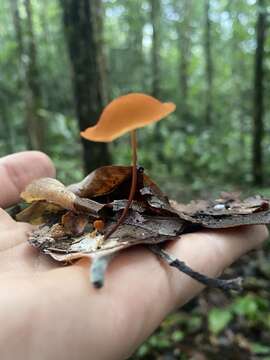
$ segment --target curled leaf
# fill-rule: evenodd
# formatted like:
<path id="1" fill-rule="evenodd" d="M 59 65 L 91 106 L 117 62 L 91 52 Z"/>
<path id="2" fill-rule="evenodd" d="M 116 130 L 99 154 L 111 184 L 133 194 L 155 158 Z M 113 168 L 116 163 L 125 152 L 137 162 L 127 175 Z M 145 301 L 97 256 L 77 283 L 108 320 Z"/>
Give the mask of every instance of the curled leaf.
<path id="1" fill-rule="evenodd" d="M 27 202 L 33 202 L 29 207 L 17 215 L 17 219 L 43 225 L 33 231 L 29 238 L 30 244 L 57 261 L 69 261 L 83 257 L 90 257 L 94 259 L 94 265 L 91 273 L 93 283 L 100 287 L 103 283 L 105 271 L 112 254 L 131 246 L 139 244 L 155 244 L 169 240 L 176 239 L 183 233 L 198 231 L 203 228 L 222 228 L 238 226 L 248 224 L 270 224 L 270 201 L 259 196 L 252 197 L 241 201 L 237 195 L 225 194 L 218 199 L 193 202 L 187 205 L 170 202 L 153 181 L 149 177 L 138 170 L 139 178 L 134 199 L 123 222 L 109 238 L 105 236 L 115 227 L 122 210 L 126 206 L 128 191 L 131 181 L 131 167 L 110 166 L 98 169 L 89 175 L 81 183 L 66 187 L 57 180 L 48 178 L 36 180 L 27 187 L 22 196 Z M 228 280 L 208 278 L 204 275 L 196 272 L 179 260 L 174 258 L 157 247 L 150 246 L 151 249 L 169 263 L 202 283 L 224 289 L 239 289 L 239 279 Z"/>
<path id="2" fill-rule="evenodd" d="M 60 206 L 65 209 L 73 209 L 75 200 L 76 199 L 76 195 L 70 191 L 59 181 L 55 179 L 51 178 L 41 178 L 32 182 L 31 182 L 21 194 L 21 198 L 27 202 L 30 203 L 37 201 L 45 200 Z"/>
<path id="3" fill-rule="evenodd" d="M 50 203 L 49 203 L 44 200 L 45 201 L 36 201 L 16 215 L 16 220 L 18 221 L 31 223 L 33 225 L 39 225 L 50 222 L 50 219 L 63 211 L 63 210 L 60 206 Z"/>
<path id="4" fill-rule="evenodd" d="M 62 183 L 55 179 L 51 178 L 41 178 L 30 183 L 26 188 L 21 194 L 22 199 L 29 203 L 40 201 L 45 201 L 59 206 L 64 209 L 72 210 L 76 212 L 83 212 L 92 214 L 94 216 L 98 216 L 99 212 L 101 212 L 103 208 L 103 205 L 89 199 L 81 198 L 75 195 L 72 191 L 65 187 Z"/>
<path id="5" fill-rule="evenodd" d="M 206 201 L 206 200 L 193 201 L 189 204 L 178 204 L 172 201 L 171 204 L 181 218 L 191 223 L 197 224 L 203 227 L 212 228 L 226 228 L 244 225 L 266 224 L 270 224 L 270 204 L 268 199 L 265 199 L 260 196 L 255 196 L 242 200 L 234 194 L 230 197 L 226 192 L 225 197 L 221 196 L 219 199 Z"/>
<path id="6" fill-rule="evenodd" d="M 67 189 L 71 191 L 79 197 L 82 198 L 94 199 L 97 201 L 101 201 L 105 202 L 112 201 L 116 199 L 125 199 L 128 197 L 130 189 L 132 177 L 132 167 L 128 166 L 104 166 L 93 171 L 80 182 L 68 186 Z M 167 198 L 149 176 L 144 173 L 141 167 L 137 184 L 137 189 L 134 198 L 135 199 L 142 195 L 150 201 L 153 196 L 160 198 L 162 201 L 168 205 L 168 200 Z M 141 191 L 145 187 L 144 193 Z"/>
<path id="7" fill-rule="evenodd" d="M 105 166 L 97 169 L 92 172 L 81 181 L 81 182 L 68 186 L 68 189 L 80 197 L 88 198 L 92 198 L 106 195 L 110 193 L 115 189 L 122 183 L 127 179 L 131 177 L 132 172 L 131 167 L 125 166 Z"/>

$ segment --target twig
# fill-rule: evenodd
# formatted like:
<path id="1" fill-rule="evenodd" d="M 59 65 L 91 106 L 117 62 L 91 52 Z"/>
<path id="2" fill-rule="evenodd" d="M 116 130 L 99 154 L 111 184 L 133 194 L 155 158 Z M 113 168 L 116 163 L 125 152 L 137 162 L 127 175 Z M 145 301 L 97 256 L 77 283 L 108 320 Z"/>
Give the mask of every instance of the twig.
<path id="1" fill-rule="evenodd" d="M 185 264 L 185 262 L 181 261 L 165 251 L 158 246 L 150 244 L 152 245 L 148 245 L 149 249 L 163 260 L 169 265 L 176 268 L 180 271 L 191 277 L 201 283 L 209 287 L 218 288 L 225 290 L 229 290 L 242 291 L 242 278 L 238 277 L 233 279 L 228 279 L 228 280 L 216 278 L 211 278 L 196 271 L 195 271 Z"/>
<path id="2" fill-rule="evenodd" d="M 90 278 L 91 282 L 95 288 L 99 288 L 103 287 L 104 283 L 105 273 L 108 266 L 113 257 L 113 253 L 109 255 L 99 256 L 95 258 L 94 259 L 92 264 L 90 268 Z"/>

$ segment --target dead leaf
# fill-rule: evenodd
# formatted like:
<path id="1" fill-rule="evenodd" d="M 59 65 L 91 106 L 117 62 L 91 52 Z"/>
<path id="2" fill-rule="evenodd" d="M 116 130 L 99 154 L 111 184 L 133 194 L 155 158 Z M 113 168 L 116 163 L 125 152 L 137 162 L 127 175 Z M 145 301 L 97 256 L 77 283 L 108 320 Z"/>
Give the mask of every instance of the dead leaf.
<path id="1" fill-rule="evenodd" d="M 21 194 L 22 199 L 29 203 L 44 201 L 57 205 L 64 209 L 72 210 L 76 212 L 85 212 L 97 217 L 101 214 L 104 207 L 103 204 L 100 204 L 92 200 L 80 197 L 76 195 L 66 187 L 62 183 L 55 179 L 51 178 L 40 178 L 42 179 L 35 180 L 27 186 L 25 190 Z M 18 218 L 21 216 L 20 214 Z"/>
<path id="2" fill-rule="evenodd" d="M 64 231 L 66 235 L 79 235 L 83 234 L 85 228 L 89 220 L 88 216 L 85 214 L 80 214 L 70 211 L 68 211 L 62 216 L 61 221 Z"/>
<path id="3" fill-rule="evenodd" d="M 71 260 L 85 256 L 92 257 L 113 253 L 125 248 L 138 244 L 147 243 L 151 244 L 173 239 L 175 239 L 177 235 L 181 230 L 183 222 L 179 220 L 171 221 L 171 219 L 162 219 L 160 225 L 157 219 L 147 217 L 140 225 L 132 223 L 130 219 L 117 229 L 111 237 L 105 241 L 103 235 L 97 233 L 87 232 L 80 236 L 69 235 L 68 237 L 55 237 L 54 233 L 56 223 L 53 226 L 45 225 L 34 231 L 29 238 L 31 245 L 38 248 L 43 252 L 50 255 L 56 260 L 61 261 Z M 115 222 L 106 222 L 106 231 L 110 230 Z"/>
<path id="4" fill-rule="evenodd" d="M 236 197 L 228 199 L 227 196 L 224 200 L 222 197 L 214 201 L 208 200 L 210 201 L 201 200 L 194 202 L 194 201 L 187 205 L 181 204 L 171 201 L 171 205 L 177 212 L 179 216 L 189 222 L 200 225 L 203 227 L 212 228 L 221 228 L 234 227 L 242 225 L 263 224 L 269 224 L 270 220 L 269 202 L 270 201 L 259 196 L 253 196 L 242 201 Z"/>
<path id="5" fill-rule="evenodd" d="M 221 228 L 232 227 L 249 224 L 269 224 L 270 220 L 269 200 L 258 196 L 251 197 L 242 201 L 235 195 L 226 194 L 215 200 L 204 200 L 194 201 L 189 204 L 178 204 L 168 199 L 151 179 L 143 173 L 142 169 L 138 170 L 138 181 L 134 199 L 123 222 L 109 238 L 106 236 L 114 227 L 126 206 L 131 182 L 131 167 L 107 166 L 96 170 L 80 183 L 66 187 L 55 179 L 39 179 L 30 184 L 22 194 L 23 198 L 32 203 L 29 207 L 17 215 L 17 219 L 35 224 L 42 224 L 29 237 L 30 244 L 58 261 L 69 261 L 83 257 L 90 257 L 95 259 L 93 273 L 98 269 L 102 269 L 104 264 L 108 264 L 109 255 L 113 254 L 125 248 L 139 244 L 148 244 L 152 245 L 169 240 L 176 239 L 183 233 L 198 231 L 203 228 Z M 226 280 L 206 278 L 203 274 L 196 273 L 198 279 L 206 284 L 218 284 L 222 288 L 231 288 L 239 279 Z M 180 264 L 183 272 L 183 262 L 174 259 L 166 253 L 170 266 Z M 100 279 L 99 284 L 103 284 L 104 271 L 99 272 Z M 103 226 L 94 226 L 95 222 L 100 222 Z M 195 274 L 193 270 L 188 268 L 189 274 Z"/>
<path id="6" fill-rule="evenodd" d="M 45 223 L 50 222 L 52 217 L 55 217 L 56 214 L 63 213 L 63 209 L 59 206 L 54 204 L 49 203 L 45 201 L 36 201 L 20 212 L 16 215 L 16 220 L 18 221 L 31 223 L 33 225 L 40 225 Z"/>
<path id="7" fill-rule="evenodd" d="M 106 195 L 110 193 L 128 178 L 131 178 L 132 169 L 131 167 L 121 166 L 105 166 L 100 168 L 99 168 L 92 172 L 80 182 L 72 185 L 68 186 L 68 190 L 72 191 L 75 194 L 80 197 L 87 198 L 93 198 Z"/>
<path id="8" fill-rule="evenodd" d="M 43 178 L 32 181 L 21 194 L 21 198 L 27 202 L 31 203 L 35 201 L 45 200 L 45 201 L 53 203 L 60 206 L 65 209 L 74 209 L 74 203 L 76 198 L 75 194 L 68 190 L 62 183 L 55 179 L 51 178 Z"/>

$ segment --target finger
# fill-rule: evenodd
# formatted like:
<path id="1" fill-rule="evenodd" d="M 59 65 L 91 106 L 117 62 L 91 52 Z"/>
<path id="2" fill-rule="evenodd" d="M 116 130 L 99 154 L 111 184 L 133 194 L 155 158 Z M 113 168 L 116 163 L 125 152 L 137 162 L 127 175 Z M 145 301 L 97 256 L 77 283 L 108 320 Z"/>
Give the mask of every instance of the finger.
<path id="1" fill-rule="evenodd" d="M 48 156 L 41 152 L 35 151 L 29 151 L 25 152 L 22 152 L 7 156 L 0 159 L 0 177 L 1 181 L 0 194 L 0 207 L 7 207 L 19 201 L 19 195 L 26 185 L 36 178 L 45 177 L 53 177 L 55 174 L 54 166 Z"/>

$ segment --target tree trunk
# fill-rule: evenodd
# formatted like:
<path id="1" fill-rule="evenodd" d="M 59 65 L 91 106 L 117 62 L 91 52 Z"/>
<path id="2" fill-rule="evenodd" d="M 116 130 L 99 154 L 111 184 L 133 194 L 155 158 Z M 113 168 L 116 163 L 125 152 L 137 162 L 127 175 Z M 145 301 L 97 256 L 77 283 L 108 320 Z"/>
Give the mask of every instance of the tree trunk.
<path id="1" fill-rule="evenodd" d="M 161 11 L 161 7 L 160 0 L 150 0 L 151 12 L 151 19 L 153 32 L 152 39 L 152 95 L 157 98 L 160 98 L 161 81 L 160 66 L 160 57 L 161 39 L 160 34 L 161 28 L 160 23 Z"/>
<path id="2" fill-rule="evenodd" d="M 36 44 L 33 27 L 32 11 L 32 7 L 31 0 L 24 0 L 25 9 L 26 13 L 26 48 L 25 50 L 27 55 L 26 76 L 26 80 L 28 88 L 27 98 L 26 103 L 27 109 L 26 114 L 26 118 L 30 143 L 32 149 L 40 150 L 44 148 L 44 128 L 43 119 L 39 116 L 39 111 L 42 106 L 42 99 L 38 67 L 37 62 L 37 55 Z"/>
<path id="3" fill-rule="evenodd" d="M 129 50 L 130 57 L 129 60 L 129 65 L 128 69 L 132 69 L 132 72 L 130 82 L 130 86 L 133 91 L 144 91 L 147 87 L 146 75 L 143 48 L 143 28 L 145 23 L 145 19 L 141 1 L 125 0 L 126 15 L 126 19 L 128 26 L 127 47 Z"/>
<path id="4" fill-rule="evenodd" d="M 97 43 L 98 36 L 95 32 L 97 27 L 96 16 L 93 12 L 94 6 L 90 6 L 90 0 L 61 0 L 63 11 L 63 19 L 67 43 L 70 57 L 73 76 L 73 86 L 76 111 L 79 124 L 80 130 L 84 130 L 88 127 L 95 124 L 99 117 L 104 105 L 104 87 L 102 83 L 102 77 L 99 51 L 100 47 Z M 102 143 L 96 143 L 82 139 L 85 169 L 88 172 L 102 165 L 106 165 L 110 162 L 110 158 L 107 145 Z M 99 3 L 95 0 L 95 4 Z"/>
<path id="5" fill-rule="evenodd" d="M 16 131 L 14 131 L 14 129 L 10 120 L 10 115 L 7 109 L 9 108 L 8 99 L 2 96 L 0 104 L 1 108 L 1 118 L 0 118 L 2 126 L 0 126 L 0 130 L 2 127 L 2 133 L 3 137 L 1 140 L 3 139 L 5 146 L 7 154 L 15 153 L 16 149 Z M 2 95 L 0 92 L 0 96 Z"/>
<path id="6" fill-rule="evenodd" d="M 23 39 L 21 23 L 21 18 L 19 10 L 18 1 L 19 0 L 11 0 L 11 5 L 13 21 L 15 33 L 17 50 L 18 57 L 20 63 L 23 53 Z"/>
<path id="7" fill-rule="evenodd" d="M 181 97 L 179 102 L 180 106 L 180 115 L 184 122 L 188 120 L 189 116 L 188 102 L 189 88 L 189 77 L 188 73 L 191 43 L 190 35 L 191 29 L 190 23 L 192 6 L 192 0 L 183 0 L 182 2 L 176 1 L 175 4 L 175 10 L 178 15 L 180 20 L 177 24 L 177 28 L 179 49 L 179 81 L 180 95 Z"/>
<path id="8" fill-rule="evenodd" d="M 264 104 L 263 100 L 264 96 L 264 89 L 263 85 L 264 79 L 264 50 L 266 34 L 266 17 L 265 4 L 264 0 L 258 0 L 257 3 L 258 10 L 258 14 L 256 28 L 256 46 L 254 68 L 254 102 L 253 125 L 253 160 L 252 158 L 253 166 L 253 184 L 259 186 L 263 184 L 263 150 L 262 145 L 264 134 L 263 113 L 264 115 Z"/>
<path id="9" fill-rule="evenodd" d="M 96 46 L 97 50 L 97 60 L 98 70 L 100 74 L 100 85 L 102 100 L 102 107 L 108 103 L 108 72 L 106 58 L 104 50 L 104 28 L 103 21 L 104 13 L 103 15 L 104 10 L 102 4 L 102 0 L 90 0 L 90 5 L 92 8 L 92 14 L 96 14 L 93 17 L 93 21 L 95 41 Z"/>
<path id="10" fill-rule="evenodd" d="M 206 85 L 206 100 L 205 119 L 206 125 L 211 125 L 212 121 L 212 93 L 213 71 L 213 65 L 211 49 L 211 22 L 209 12 L 210 14 L 210 0 L 205 0 L 205 41 L 204 45 L 205 57 L 205 63 Z"/>
<path id="11" fill-rule="evenodd" d="M 31 149 L 32 145 L 30 139 L 29 132 L 28 127 L 29 129 L 28 111 L 25 110 L 28 109 L 29 105 L 27 101 L 29 97 L 25 95 L 30 91 L 26 83 L 26 67 L 25 63 L 23 59 L 25 55 L 26 57 L 25 51 L 25 47 L 23 34 L 22 27 L 22 21 L 19 6 L 18 0 L 12 0 L 10 4 L 11 6 L 12 16 L 14 28 L 15 37 L 16 41 L 17 63 L 17 83 L 18 91 L 17 95 L 23 99 L 24 101 L 23 109 L 24 113 L 24 118 L 23 127 L 25 136 L 25 140 L 27 148 Z M 12 126 L 11 129 L 12 132 Z"/>

